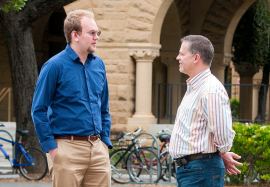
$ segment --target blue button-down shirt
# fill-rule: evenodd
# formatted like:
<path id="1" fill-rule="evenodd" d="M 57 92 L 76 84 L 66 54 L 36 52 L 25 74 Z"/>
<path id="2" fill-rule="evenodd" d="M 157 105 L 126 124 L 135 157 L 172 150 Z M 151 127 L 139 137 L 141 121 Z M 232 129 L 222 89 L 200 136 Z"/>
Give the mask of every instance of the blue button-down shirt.
<path id="1" fill-rule="evenodd" d="M 102 141 L 110 148 L 112 148 L 112 144 L 109 138 L 110 136 L 111 118 L 109 112 L 109 94 L 105 66 L 102 60 L 98 57 L 92 54 L 89 54 L 84 66 L 79 57 L 68 44 L 66 49 L 53 57 L 43 65 L 36 86 L 31 112 L 35 127 L 42 149 L 46 152 L 57 147 L 57 145 L 54 139 L 54 135 L 63 136 L 73 135 L 82 136 L 86 136 L 94 134 L 100 134 Z"/>

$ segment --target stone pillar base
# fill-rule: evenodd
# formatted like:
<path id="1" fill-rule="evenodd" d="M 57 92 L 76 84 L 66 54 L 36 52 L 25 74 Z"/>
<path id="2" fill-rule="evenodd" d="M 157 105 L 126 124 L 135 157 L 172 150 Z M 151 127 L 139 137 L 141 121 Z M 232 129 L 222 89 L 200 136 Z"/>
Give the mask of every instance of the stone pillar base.
<path id="1" fill-rule="evenodd" d="M 128 118 L 127 127 L 127 131 L 130 132 L 134 131 L 139 127 L 141 127 L 142 128 L 144 132 L 149 132 L 149 125 L 152 124 L 157 124 L 157 118 L 156 118 L 152 115 L 148 115 L 143 117 L 138 115 L 134 115 L 132 118 Z"/>

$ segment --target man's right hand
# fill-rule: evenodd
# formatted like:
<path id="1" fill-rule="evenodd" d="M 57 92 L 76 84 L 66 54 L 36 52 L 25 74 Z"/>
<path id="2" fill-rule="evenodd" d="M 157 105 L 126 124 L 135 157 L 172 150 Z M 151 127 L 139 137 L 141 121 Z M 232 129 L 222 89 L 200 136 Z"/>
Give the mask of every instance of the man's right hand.
<path id="1" fill-rule="evenodd" d="M 53 162 L 54 162 L 54 159 L 57 152 L 58 148 L 55 148 L 51 150 L 50 149 L 49 153 Z"/>
<path id="2" fill-rule="evenodd" d="M 235 167 L 236 166 L 243 166 L 243 164 L 234 160 L 233 158 L 239 159 L 242 157 L 232 152 L 226 152 L 223 156 L 222 154 L 222 158 L 225 166 L 226 172 L 227 173 L 230 175 L 232 174 L 236 175 L 241 173 L 242 172 Z"/>

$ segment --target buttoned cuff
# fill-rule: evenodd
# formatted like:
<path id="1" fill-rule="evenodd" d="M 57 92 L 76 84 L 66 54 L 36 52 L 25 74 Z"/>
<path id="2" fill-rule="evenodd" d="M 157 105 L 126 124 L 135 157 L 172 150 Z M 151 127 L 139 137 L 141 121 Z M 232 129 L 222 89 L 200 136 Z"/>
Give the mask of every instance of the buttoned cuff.
<path id="1" fill-rule="evenodd" d="M 47 153 L 51 150 L 58 147 L 54 139 L 51 139 L 47 140 L 42 143 L 40 143 L 42 148 L 45 153 Z"/>
<path id="2" fill-rule="evenodd" d="M 230 151 L 232 146 L 232 143 L 231 143 L 228 145 L 222 146 L 218 148 L 219 152 L 222 154 Z"/>
<path id="3" fill-rule="evenodd" d="M 101 134 L 101 140 L 107 145 L 110 150 L 111 148 L 112 150 L 113 146 L 109 138 L 110 137 L 102 136 Z"/>

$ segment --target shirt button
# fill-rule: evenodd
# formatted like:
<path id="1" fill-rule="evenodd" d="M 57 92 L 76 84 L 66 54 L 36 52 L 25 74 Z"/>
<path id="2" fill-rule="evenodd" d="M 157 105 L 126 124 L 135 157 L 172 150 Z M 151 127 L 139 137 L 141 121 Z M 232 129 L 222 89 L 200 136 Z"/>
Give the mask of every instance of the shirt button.
<path id="1" fill-rule="evenodd" d="M 95 115 L 92 116 L 95 117 Z"/>
<path id="2" fill-rule="evenodd" d="M 91 104 L 92 106 L 92 103 Z"/>
<path id="3" fill-rule="evenodd" d="M 89 92 L 90 94 L 90 89 Z"/>

